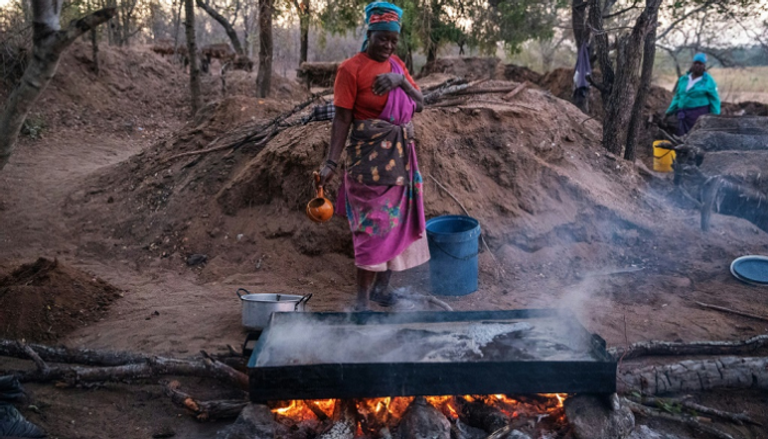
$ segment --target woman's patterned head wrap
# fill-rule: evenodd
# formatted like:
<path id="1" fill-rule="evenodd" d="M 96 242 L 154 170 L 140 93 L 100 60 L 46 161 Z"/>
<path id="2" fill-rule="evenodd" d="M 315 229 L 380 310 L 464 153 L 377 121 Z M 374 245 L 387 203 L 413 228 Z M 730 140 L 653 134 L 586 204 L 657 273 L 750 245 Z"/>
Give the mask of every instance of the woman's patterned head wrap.
<path id="1" fill-rule="evenodd" d="M 401 8 L 389 2 L 376 1 L 366 6 L 365 11 L 365 23 L 368 27 L 367 31 L 392 31 L 400 33 L 401 27 L 401 21 L 403 12 Z M 366 51 L 368 44 L 368 38 L 367 34 L 362 46 L 361 51 Z"/>

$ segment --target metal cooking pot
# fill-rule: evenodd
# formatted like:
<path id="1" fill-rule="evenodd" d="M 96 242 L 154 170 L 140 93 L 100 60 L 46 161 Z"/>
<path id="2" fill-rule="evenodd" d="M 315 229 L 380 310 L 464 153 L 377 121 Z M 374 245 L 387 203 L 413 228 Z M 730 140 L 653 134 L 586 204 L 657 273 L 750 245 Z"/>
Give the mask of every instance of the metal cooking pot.
<path id="1" fill-rule="evenodd" d="M 304 296 L 296 295 L 263 293 L 253 294 L 244 288 L 239 288 L 236 292 L 242 303 L 242 324 L 246 329 L 258 331 L 262 330 L 266 327 L 273 312 L 283 312 L 304 311 L 306 302 L 312 297 L 311 293 Z M 240 295 L 241 291 L 246 294 Z"/>

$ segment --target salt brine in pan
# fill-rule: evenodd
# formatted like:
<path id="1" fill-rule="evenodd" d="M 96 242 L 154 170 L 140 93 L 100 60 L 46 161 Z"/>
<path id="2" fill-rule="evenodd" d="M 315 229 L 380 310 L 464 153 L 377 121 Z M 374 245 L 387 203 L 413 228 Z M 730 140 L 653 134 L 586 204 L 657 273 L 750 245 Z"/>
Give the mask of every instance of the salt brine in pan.
<path id="1" fill-rule="evenodd" d="M 492 320 L 457 322 L 425 323 L 360 324 L 330 324 L 320 321 L 309 320 L 291 323 L 290 327 L 278 323 L 268 332 L 264 350 L 260 353 L 256 367 L 309 364 L 365 363 L 420 363 L 506 361 L 597 361 L 592 352 L 591 340 L 580 333 L 575 337 L 568 327 L 551 318 L 531 318 L 524 321 L 510 320 Z"/>

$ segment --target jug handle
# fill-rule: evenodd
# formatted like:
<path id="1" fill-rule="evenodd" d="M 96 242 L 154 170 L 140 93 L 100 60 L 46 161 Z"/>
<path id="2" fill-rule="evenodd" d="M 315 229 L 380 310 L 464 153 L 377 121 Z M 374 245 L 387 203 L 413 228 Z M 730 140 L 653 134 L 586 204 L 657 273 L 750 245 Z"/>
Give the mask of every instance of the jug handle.
<path id="1" fill-rule="evenodd" d="M 309 293 L 301 298 L 295 305 L 294 307 L 294 311 L 298 311 L 299 306 L 303 303 L 301 302 L 305 303 L 309 301 L 312 298 L 313 294 L 314 293 Z"/>
<path id="2" fill-rule="evenodd" d="M 243 300 L 241 294 L 240 296 L 240 291 L 246 292 L 245 293 L 246 295 L 251 294 L 249 291 L 243 288 L 238 288 L 236 291 L 237 296 L 242 300 Z"/>
<path id="3" fill-rule="evenodd" d="M 319 172 L 315 171 L 313 173 L 315 189 L 316 190 L 317 198 L 324 198 L 324 191 L 323 186 L 320 185 L 320 176 Z"/>

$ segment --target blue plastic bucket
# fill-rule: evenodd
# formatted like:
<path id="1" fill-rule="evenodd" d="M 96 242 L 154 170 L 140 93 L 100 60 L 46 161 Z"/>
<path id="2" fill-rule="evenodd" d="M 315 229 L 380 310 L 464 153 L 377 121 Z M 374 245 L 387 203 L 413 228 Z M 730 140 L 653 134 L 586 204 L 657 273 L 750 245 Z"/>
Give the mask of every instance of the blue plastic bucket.
<path id="1" fill-rule="evenodd" d="M 466 216 L 447 215 L 429 219 L 426 224 L 427 238 L 431 256 L 430 263 L 430 275 L 433 294 L 451 296 L 461 296 L 469 294 L 478 289 L 478 241 L 481 231 L 479 223 L 476 219 Z"/>

